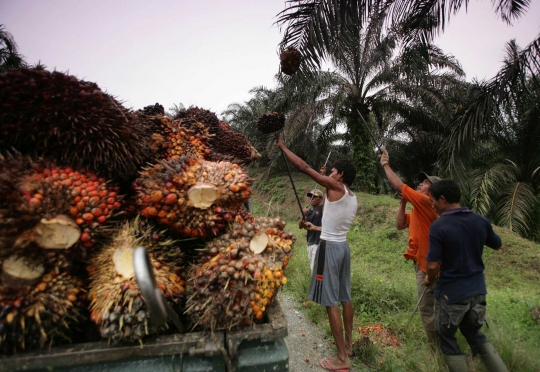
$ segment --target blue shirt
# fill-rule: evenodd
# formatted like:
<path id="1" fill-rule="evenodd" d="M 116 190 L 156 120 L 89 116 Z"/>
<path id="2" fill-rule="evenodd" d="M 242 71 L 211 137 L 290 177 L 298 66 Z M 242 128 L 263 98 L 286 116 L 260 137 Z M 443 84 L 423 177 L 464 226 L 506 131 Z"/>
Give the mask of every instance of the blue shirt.
<path id="1" fill-rule="evenodd" d="M 429 235 L 429 251 L 427 257 L 427 262 L 440 262 L 440 278 L 435 291 L 435 297 L 439 298 L 442 294 L 449 304 L 461 302 L 474 295 L 487 294 L 484 276 L 484 264 L 482 258 L 484 245 L 494 249 L 500 248 L 502 244 L 499 236 L 493 231 L 490 221 L 485 217 L 475 213 L 466 208 L 458 208 L 444 211 L 439 218 L 431 224 Z"/>
<path id="2" fill-rule="evenodd" d="M 308 210 L 306 217 L 306 221 L 311 223 L 316 226 L 322 226 L 323 204 L 324 203 L 320 203 L 319 205 L 312 209 Z M 321 231 L 307 231 L 307 245 L 319 244 L 320 240 Z"/>

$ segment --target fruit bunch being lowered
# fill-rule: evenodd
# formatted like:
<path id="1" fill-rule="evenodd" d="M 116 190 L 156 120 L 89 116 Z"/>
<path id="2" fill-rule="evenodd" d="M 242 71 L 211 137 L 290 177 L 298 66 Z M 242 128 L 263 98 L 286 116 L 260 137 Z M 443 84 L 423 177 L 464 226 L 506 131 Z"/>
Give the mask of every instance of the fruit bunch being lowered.
<path id="1" fill-rule="evenodd" d="M 123 341 L 130 342 L 137 341 L 141 342 L 146 335 L 157 333 L 160 329 L 150 321 L 150 315 L 141 295 L 139 287 L 136 281 L 133 260 L 133 251 L 138 245 L 147 248 L 158 287 L 173 307 L 182 305 L 185 293 L 185 283 L 181 276 L 182 254 L 177 242 L 166 238 L 163 232 L 158 231 L 147 223 L 138 219 L 125 223 L 114 239 L 113 242 L 91 258 L 88 268 L 90 279 L 91 320 L 99 326 L 101 336 L 115 344 Z"/>
<path id="2" fill-rule="evenodd" d="M 292 75 L 296 73 L 299 69 L 302 61 L 302 57 L 299 51 L 293 47 L 289 47 L 281 52 L 280 57 L 280 66 L 282 72 L 288 75 Z"/>
<path id="3" fill-rule="evenodd" d="M 0 348 L 7 353 L 20 349 L 30 349 L 34 347 L 43 347 L 55 344 L 69 342 L 78 322 L 82 317 L 83 310 L 86 306 L 86 292 L 84 288 L 84 282 L 70 273 L 71 264 L 62 253 L 52 250 L 46 251 L 38 249 L 30 256 L 20 256 L 13 254 L 2 261 L 1 265 L 0 306 Z"/>
<path id="4" fill-rule="evenodd" d="M 233 221 L 234 217 L 251 196 L 251 181 L 237 164 L 226 162 L 211 162 L 196 158 L 182 157 L 168 162 L 162 161 L 155 165 L 144 170 L 139 178 L 132 184 L 137 196 L 136 203 L 141 210 L 141 215 L 156 221 L 187 237 L 206 238 L 210 236 L 215 236 L 226 230 L 226 224 Z"/>
<path id="5" fill-rule="evenodd" d="M 68 249 L 72 247 L 71 253 L 82 259 L 86 256 L 86 250 L 94 246 L 99 239 L 107 232 L 107 221 L 119 210 L 121 198 L 118 194 L 118 188 L 107 183 L 105 179 L 91 172 L 67 166 L 59 166 L 16 155 L 4 157 L 0 156 L 0 257 L 5 256 L 34 244 L 44 249 Z"/>
<path id="6" fill-rule="evenodd" d="M 207 244 L 209 254 L 217 253 L 209 261 L 191 268 L 188 275 L 188 300 L 186 304 L 186 313 L 192 318 L 193 328 L 200 327 L 213 330 L 229 330 L 252 324 L 253 321 L 262 319 L 267 305 L 271 302 L 280 286 L 286 284 L 287 280 L 283 271 L 289 260 L 293 239 L 291 235 L 281 230 L 282 220 L 245 220 L 237 216 L 231 229 L 224 235 Z"/>
<path id="7" fill-rule="evenodd" d="M 270 113 L 264 113 L 258 120 L 256 124 L 257 129 L 263 133 L 269 134 L 276 132 L 280 130 L 284 127 L 286 119 L 282 113 L 276 112 Z"/>

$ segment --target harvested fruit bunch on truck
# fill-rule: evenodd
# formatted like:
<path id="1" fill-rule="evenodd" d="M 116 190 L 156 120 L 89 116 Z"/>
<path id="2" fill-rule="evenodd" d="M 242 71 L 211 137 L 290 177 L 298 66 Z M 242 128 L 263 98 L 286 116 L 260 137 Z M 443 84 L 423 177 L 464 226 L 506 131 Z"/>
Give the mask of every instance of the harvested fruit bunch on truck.
<path id="1" fill-rule="evenodd" d="M 13 148 L 25 154 L 35 154 L 48 157 L 59 164 L 67 164 L 97 172 L 107 178 L 122 179 L 136 172 L 140 165 L 144 164 L 145 136 L 145 128 L 132 119 L 133 115 L 112 96 L 102 91 L 97 85 L 60 72 L 32 69 L 14 69 L 0 75 L 0 102 L 2 102 L 2 112 L 0 116 L 0 148 L 5 149 Z"/>
<path id="2" fill-rule="evenodd" d="M 210 111 L 193 106 L 173 118 L 165 117 L 163 108 L 159 103 L 133 113 L 96 85 L 62 73 L 27 69 L 0 74 L 0 97 L 4 110 L 0 114 L 0 347 L 0 371 L 85 368 L 128 366 L 135 370 L 168 370 L 178 359 L 187 372 L 194 365 L 207 370 L 253 370 L 260 369 L 287 370 L 286 324 L 275 295 L 286 282 L 285 270 L 292 251 L 293 237 L 284 230 L 285 222 L 278 218 L 256 218 L 244 208 L 252 194 L 252 181 L 243 168 L 260 156 L 247 139 Z M 156 291 L 167 306 L 166 316 L 159 317 L 143 282 L 134 252 L 140 252 L 143 246 Z M 245 353 L 263 358 L 247 368 Z M 262 347 L 267 353 L 253 352 Z"/>
<path id="3" fill-rule="evenodd" d="M 177 309 L 182 305 L 185 293 L 185 283 L 182 277 L 182 253 L 178 242 L 165 237 L 149 224 L 141 221 L 137 218 L 133 221 L 125 222 L 111 242 L 89 260 L 88 267 L 90 278 L 89 291 L 91 318 L 99 327 L 102 338 L 109 339 L 112 344 L 117 344 L 123 341 L 138 341 L 142 343 L 142 339 L 147 336 L 158 332 L 157 327 L 150 321 L 150 314 L 140 292 L 136 279 L 133 258 L 134 249 L 138 246 L 144 246 L 149 252 L 158 287 L 169 301 L 174 304 Z"/>
<path id="4" fill-rule="evenodd" d="M 233 218 L 249 199 L 251 195 L 251 181 L 237 164 L 226 162 L 211 162 L 196 158 L 182 157 L 168 162 L 162 161 L 151 167 L 146 168 L 138 179 L 133 184 L 133 188 L 136 192 L 136 203 L 141 210 L 141 215 L 162 224 L 187 237 L 202 237 L 215 236 L 225 231 L 228 222 L 232 222 Z"/>
<path id="5" fill-rule="evenodd" d="M 251 325 L 255 319 L 261 319 L 266 309 L 274 298 L 279 287 L 287 282 L 283 271 L 289 260 L 293 238 L 281 229 L 285 224 L 282 220 L 250 218 L 246 220 L 239 216 L 226 234 L 208 243 L 206 248 L 209 254 L 213 255 L 210 260 L 199 265 L 194 265 L 188 275 L 188 298 L 186 313 L 192 317 L 195 326 L 201 326 L 206 329 L 219 330 L 237 329 Z"/>

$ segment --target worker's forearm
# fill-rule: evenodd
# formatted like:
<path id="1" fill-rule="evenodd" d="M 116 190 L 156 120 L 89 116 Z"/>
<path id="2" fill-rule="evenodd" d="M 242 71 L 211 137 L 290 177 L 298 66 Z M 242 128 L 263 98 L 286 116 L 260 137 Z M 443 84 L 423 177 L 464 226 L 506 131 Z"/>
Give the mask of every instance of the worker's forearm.
<path id="1" fill-rule="evenodd" d="M 284 146 L 280 147 L 280 149 L 284 154 L 285 156 L 293 166 L 301 172 L 306 174 L 307 169 L 311 168 L 310 167 L 306 162 L 299 157 Z"/>
<path id="2" fill-rule="evenodd" d="M 430 283 L 434 283 L 435 282 L 438 275 L 438 263 L 436 267 L 434 267 L 428 263 L 427 266 L 427 271 L 428 279 Z"/>
<path id="3" fill-rule="evenodd" d="M 396 191 L 401 192 L 403 184 L 403 182 L 393 171 L 390 167 L 388 163 L 383 166 L 383 167 L 389 182 Z"/>
<path id="4" fill-rule="evenodd" d="M 406 222 L 406 202 L 402 201 L 399 206 L 398 213 L 396 219 L 396 226 L 398 230 L 402 230 L 406 228 L 407 227 Z"/>

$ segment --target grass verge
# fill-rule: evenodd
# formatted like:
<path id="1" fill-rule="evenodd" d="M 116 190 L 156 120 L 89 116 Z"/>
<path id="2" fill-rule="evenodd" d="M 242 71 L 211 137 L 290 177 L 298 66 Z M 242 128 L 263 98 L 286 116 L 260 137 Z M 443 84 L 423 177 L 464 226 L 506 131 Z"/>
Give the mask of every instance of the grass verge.
<path id="1" fill-rule="evenodd" d="M 395 224 L 398 202 L 395 198 L 358 193 L 359 201 L 359 211 L 348 236 L 352 260 L 352 292 L 354 312 L 353 340 L 361 339 L 358 327 L 373 324 L 382 324 L 393 332 L 403 343 L 397 347 L 388 347 L 376 342 L 358 348 L 353 361 L 354 370 L 385 371 L 446 371 L 446 365 L 440 353 L 432 353 L 417 313 L 407 329 L 406 325 L 417 301 L 414 270 L 411 262 L 405 261 L 402 254 L 407 248 L 407 231 L 396 231 Z M 505 229 L 494 228 L 503 240 L 503 249 L 496 251 L 486 248 L 484 256 L 486 281 L 488 288 L 488 326 L 482 329 L 501 356 L 510 371 L 540 372 L 540 359 L 537 355 L 540 348 L 540 324 L 533 314 L 540 306 L 540 245 L 522 238 Z M 297 238 L 286 274 L 290 281 L 283 289 L 300 302 L 306 301 L 311 277 L 306 249 L 305 231 L 298 229 L 297 224 L 300 214 L 289 180 L 285 177 L 275 177 L 254 190 L 254 213 L 260 216 L 279 216 L 288 221 L 286 229 L 294 234 Z M 325 307 L 314 304 L 301 309 L 314 321 L 326 330 L 331 339 Z M 316 185 L 308 178 L 299 174 L 294 174 L 295 183 L 303 204 L 308 205 L 305 193 Z M 472 371 L 487 371 L 479 358 L 470 358 L 469 363 Z M 470 349 L 458 331 L 458 339 L 463 352 L 470 354 Z"/>

